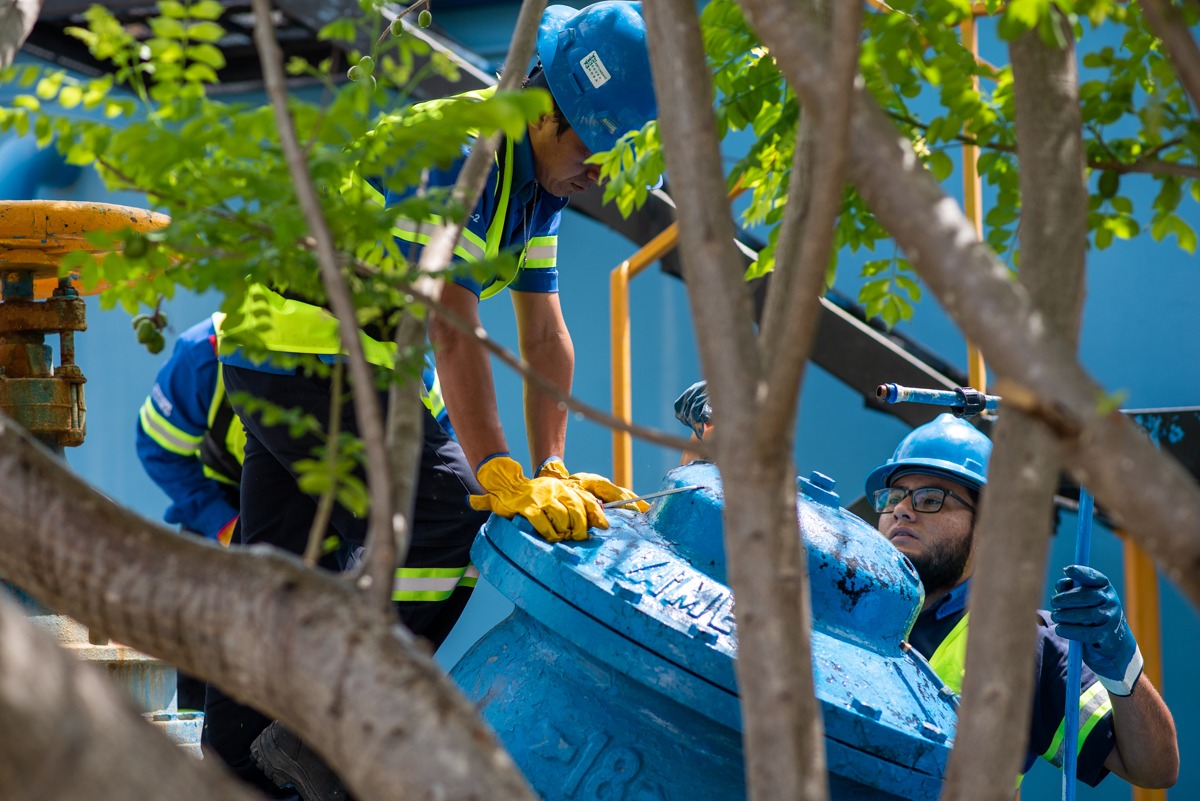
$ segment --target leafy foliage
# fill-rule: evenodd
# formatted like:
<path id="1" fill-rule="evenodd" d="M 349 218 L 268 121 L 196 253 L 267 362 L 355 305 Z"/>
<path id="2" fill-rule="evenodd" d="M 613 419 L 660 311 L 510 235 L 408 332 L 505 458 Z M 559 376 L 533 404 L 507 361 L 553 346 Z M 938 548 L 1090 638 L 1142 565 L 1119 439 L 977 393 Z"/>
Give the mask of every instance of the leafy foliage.
<path id="1" fill-rule="evenodd" d="M 153 208 L 170 216 L 168 227 L 148 234 L 122 232 L 93 234 L 93 244 L 110 252 L 99 258 L 77 252 L 64 262 L 63 272 L 75 273 L 86 287 L 105 287 L 100 300 L 106 309 L 119 305 L 132 316 L 183 289 L 220 294 L 231 327 L 246 331 L 242 343 L 250 357 L 266 355 L 244 302 L 248 285 L 262 282 L 322 304 L 325 299 L 305 219 L 292 184 L 275 118 L 270 106 L 227 100 L 209 92 L 225 62 L 216 44 L 227 34 L 219 21 L 224 7 L 213 0 L 161 0 L 146 36 L 139 38 L 98 5 L 84 13 L 85 26 L 71 30 L 95 56 L 115 65 L 113 76 L 86 81 L 59 69 L 10 68 L 0 78 L 28 89 L 0 112 L 0 131 L 33 132 L 40 146 L 55 146 L 71 164 L 93 165 L 111 188 L 144 192 Z M 387 338 L 400 313 L 414 304 L 406 289 L 416 267 L 390 234 L 397 213 L 434 222 L 463 212 L 445 191 L 425 190 L 423 174 L 432 167 L 447 167 L 464 156 L 473 136 L 501 131 L 512 137 L 525 136 L 527 123 L 550 110 L 548 93 L 540 90 L 488 94 L 403 108 L 413 85 L 431 69 L 453 79 L 455 70 L 447 59 L 431 55 L 424 41 L 383 29 L 378 14 L 367 14 L 364 24 L 376 45 L 370 54 L 352 53 L 358 80 L 337 81 L 345 67 L 328 60 L 316 65 L 293 59 L 287 71 L 317 80 L 323 93 L 318 102 L 291 95 L 288 110 L 305 153 L 362 325 L 373 325 Z M 333 473 L 320 453 L 307 467 L 303 486 L 314 491 L 333 488 L 351 509 L 365 508 L 365 488 L 350 478 L 360 446 L 338 441 Z M 320 32 L 323 39 L 350 41 L 358 34 L 353 21 L 338 20 Z M 423 353 L 407 354 L 400 374 L 419 375 Z M 313 358 L 302 367 L 326 374 L 329 366 Z M 404 199 L 387 209 L 380 204 L 386 191 Z M 140 337 L 158 344 L 147 325 L 134 326 Z M 463 269 L 479 271 L 498 267 L 487 263 Z M 499 268 L 513 270 L 511 254 Z"/>
<path id="2" fill-rule="evenodd" d="M 1088 223 L 1092 244 L 1099 250 L 1147 230 L 1157 241 L 1173 235 L 1181 248 L 1194 253 L 1197 235 L 1178 212 L 1185 193 L 1199 200 L 1200 129 L 1160 43 L 1146 30 L 1138 5 L 1106 0 L 989 0 L 981 5 L 970 0 L 894 0 L 890 12 L 867 11 L 861 41 L 860 68 L 866 87 L 892 118 L 938 181 L 954 180 L 949 191 L 957 195 L 963 143 L 979 145 L 978 169 L 988 200 L 983 225 L 983 239 L 1001 257 L 1019 265 L 1016 235 L 1021 209 L 1015 138 L 1012 69 L 978 60 L 961 41 L 958 29 L 977 6 L 995 19 L 994 30 L 1005 40 L 1035 29 L 1048 44 L 1061 43 L 1061 32 L 1050 14 L 1065 14 L 1084 53 L 1081 98 L 1092 193 Z M 735 0 L 710 0 L 702 11 L 705 46 L 714 77 L 718 130 L 723 137 L 742 130 L 753 134 L 753 143 L 729 172 L 729 185 L 741 184 L 750 194 L 740 223 L 764 228 L 767 242 L 747 277 L 762 275 L 774 268 L 774 249 L 790 184 L 800 107 L 771 57 L 745 21 Z M 921 294 L 904 261 L 894 256 L 881 260 L 868 257 L 861 266 L 860 303 L 890 325 L 910 317 Z M 841 254 L 875 253 L 889 237 L 860 199 L 850 192 L 841 209 L 834 250 Z M 1157 183 L 1158 193 L 1150 208 L 1138 210 L 1125 189 L 1137 181 Z M 1195 3 L 1180 8 L 1192 26 L 1200 15 Z M 1121 46 L 1105 45 L 1117 36 Z M 625 189 L 628 203 L 638 199 Z"/>

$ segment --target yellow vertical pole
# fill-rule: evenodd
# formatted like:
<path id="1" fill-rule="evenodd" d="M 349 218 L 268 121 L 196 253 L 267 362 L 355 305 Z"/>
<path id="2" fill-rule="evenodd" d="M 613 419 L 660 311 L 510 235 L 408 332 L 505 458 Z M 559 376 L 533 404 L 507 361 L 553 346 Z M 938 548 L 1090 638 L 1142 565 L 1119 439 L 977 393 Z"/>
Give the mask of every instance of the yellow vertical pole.
<path id="1" fill-rule="evenodd" d="M 978 147 L 972 144 L 964 144 L 962 152 L 964 212 L 973 225 L 978 239 L 982 239 L 982 200 L 981 183 L 977 169 Z M 982 353 L 974 343 L 968 342 L 968 385 L 982 392 L 986 392 L 986 367 Z M 977 61 L 979 52 L 977 26 L 973 15 L 968 15 L 961 24 L 961 35 L 963 43 Z M 976 74 L 972 79 L 973 89 L 978 90 L 979 80 Z"/>
<path id="2" fill-rule="evenodd" d="M 1143 655 L 1145 676 L 1163 693 L 1161 618 L 1159 591 L 1159 581 L 1153 561 L 1137 543 L 1123 532 L 1117 531 L 1123 541 L 1125 580 L 1125 612 Z M 1166 790 L 1149 789 L 1134 786 L 1132 790 L 1133 801 L 1166 801 Z"/>
<path id="3" fill-rule="evenodd" d="M 610 339 L 612 366 L 612 378 L 611 387 L 613 416 L 625 422 L 631 422 L 631 362 L 628 303 L 629 271 L 630 261 L 626 260 L 610 273 Z M 613 480 L 618 486 L 629 487 L 632 481 L 632 439 L 628 432 L 613 430 Z"/>
<path id="4" fill-rule="evenodd" d="M 631 257 L 620 264 L 610 274 L 610 327 L 612 406 L 614 417 L 626 423 L 632 422 L 631 358 L 629 307 L 629 289 L 631 280 L 673 249 L 678 241 L 678 222 L 671 224 L 649 241 Z M 632 487 L 632 436 L 626 431 L 613 431 L 613 481 L 620 486 Z M 728 198 L 730 202 L 743 191 L 739 183 L 730 192 Z"/>
<path id="5" fill-rule="evenodd" d="M 678 237 L 678 223 L 673 223 L 647 243 L 630 258 L 624 261 L 610 273 L 610 333 L 613 416 L 628 424 L 632 419 L 631 356 L 629 309 L 629 281 L 675 247 Z M 613 481 L 620 486 L 628 487 L 632 486 L 632 436 L 626 431 L 613 431 Z"/>

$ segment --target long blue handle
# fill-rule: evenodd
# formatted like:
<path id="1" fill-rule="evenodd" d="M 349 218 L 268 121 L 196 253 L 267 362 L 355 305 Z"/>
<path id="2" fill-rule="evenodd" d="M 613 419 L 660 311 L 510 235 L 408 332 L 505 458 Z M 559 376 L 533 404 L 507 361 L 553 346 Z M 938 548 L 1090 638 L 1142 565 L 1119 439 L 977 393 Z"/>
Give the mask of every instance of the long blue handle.
<path id="1" fill-rule="evenodd" d="M 964 405 L 965 395 L 958 391 L 953 391 L 906 387 L 895 383 L 888 383 L 877 386 L 876 396 L 879 401 L 889 404 L 906 403 L 904 402 L 951 407 L 959 407 Z M 983 402 L 982 410 L 994 411 L 998 409 L 1001 400 L 1000 396 L 984 395 L 965 387 L 961 390 L 975 393 L 975 397 Z M 976 406 L 976 411 L 981 410 Z"/>
<path id="2" fill-rule="evenodd" d="M 1063 801 L 1074 801 L 1076 792 L 1078 739 L 1079 735 L 1079 698 L 1082 663 L 1082 643 L 1073 640 L 1068 643 L 1068 669 L 1066 683 L 1066 702 L 1064 712 L 1064 724 Z M 1081 485 L 1076 536 L 1075 564 L 1087 565 L 1090 560 L 1090 547 L 1094 501 L 1090 493 Z"/>

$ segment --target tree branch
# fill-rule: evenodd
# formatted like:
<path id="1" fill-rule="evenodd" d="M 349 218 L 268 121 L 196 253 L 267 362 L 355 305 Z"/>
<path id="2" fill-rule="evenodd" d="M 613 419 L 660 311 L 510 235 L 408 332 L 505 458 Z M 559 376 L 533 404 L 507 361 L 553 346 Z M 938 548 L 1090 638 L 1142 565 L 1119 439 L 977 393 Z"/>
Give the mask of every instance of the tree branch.
<path id="1" fill-rule="evenodd" d="M 384 449 L 385 433 L 372 369 L 366 361 L 360 340 L 355 307 L 345 280 L 340 271 L 338 256 L 320 205 L 304 152 L 298 141 L 287 105 L 287 95 L 281 52 L 275 39 L 269 0 L 251 0 L 255 16 L 254 37 L 263 71 L 265 89 L 273 108 L 281 144 L 303 212 L 315 244 L 314 250 L 333 314 L 338 320 L 339 339 L 348 356 L 350 374 L 354 389 L 353 403 L 365 454 L 367 483 L 371 500 L 367 543 L 367 555 L 357 581 L 359 587 L 381 608 L 390 609 L 394 570 L 397 564 L 389 461 Z"/>
<path id="2" fill-rule="evenodd" d="M 1002 801 L 1012 798 L 1011 778 L 1019 773 L 1025 758 L 1034 683 L 1028 657 L 1036 649 L 1036 632 L 1030 624 L 1042 595 L 1052 518 L 1053 498 L 1063 463 L 1063 449 L 1053 429 L 1040 419 L 1005 405 L 995 432 L 995 445 L 976 533 L 975 564 L 985 566 L 972 579 L 970 606 L 973 628 L 984 635 L 969 638 L 959 727 L 942 798 Z M 1045 323 L 1074 348 L 1078 340 L 1083 308 L 1088 202 L 1074 41 L 1070 25 L 1053 11 L 1068 47 L 1047 46 L 1036 29 L 1010 42 L 1022 201 L 1020 278 Z"/>
<path id="3" fill-rule="evenodd" d="M 0 797 L 17 801 L 44 799 L 92 799 L 96 801 L 126 801 L 130 799 L 173 801 L 261 801 L 262 797 L 237 781 L 213 759 L 197 760 L 145 721 L 125 694 L 102 673 L 72 657 L 47 634 L 36 627 L 5 594 L 0 600 L 0 729 L 11 734 L 0 752 Z"/>
<path id="4" fill-rule="evenodd" d="M 1127 522 L 1129 533 L 1153 556 L 1169 577 L 1196 605 L 1200 603 L 1200 490 L 1191 476 L 1175 459 L 1158 451 L 1134 424 L 1110 408 L 1106 394 L 1079 364 L 1070 346 L 1040 318 L 1025 290 L 1011 281 L 1008 269 L 979 241 L 956 203 L 946 195 L 872 99 L 856 89 L 849 164 L 850 177 L 871 210 L 901 246 L 953 320 L 968 337 L 981 345 L 995 374 L 1003 381 L 1006 408 L 1022 407 L 1042 417 L 1072 441 L 1066 458 L 1075 478 L 1090 486 L 1099 503 Z M 810 20 L 792 4 L 773 4 L 765 18 L 755 25 L 801 99 L 818 98 L 828 69 L 817 59 L 819 39 L 813 35 Z"/>
<path id="5" fill-rule="evenodd" d="M 728 207 L 713 111 L 713 92 L 694 2 L 690 0 L 657 0 L 644 6 L 656 94 L 661 100 L 659 121 L 667 164 L 679 195 L 693 201 L 679 206 L 680 243 L 693 319 L 705 321 L 697 329 L 702 362 L 721 422 L 713 431 L 726 502 L 724 517 L 728 575 L 737 600 L 739 652 L 736 668 L 741 689 L 747 779 L 751 798 L 825 799 L 827 787 L 821 723 L 813 690 L 809 634 L 807 577 L 795 508 L 794 466 L 786 439 L 760 451 L 751 435 L 761 405 L 762 375 L 748 290 L 738 273 L 726 269 L 736 258 L 733 221 Z"/>
<path id="6" fill-rule="evenodd" d="M 1190 99 L 1194 111 L 1200 108 L 1200 51 L 1181 13 L 1166 0 L 1141 0 L 1142 13 L 1149 29 L 1163 44 L 1185 91 Z"/>
<path id="7" fill-rule="evenodd" d="M 1086 166 L 1090 169 L 1112 171 L 1122 174 L 1176 175 L 1189 178 L 1200 178 L 1200 166 L 1160 160 L 1153 158 L 1154 155 L 1182 142 L 1182 138 L 1176 138 L 1166 141 L 1152 148 L 1132 162 L 1123 162 L 1113 158 L 1108 160 L 1088 159 Z M 964 134 L 958 134 L 951 138 L 959 143 L 997 152 L 1016 153 L 1017 146 L 999 142 L 982 142 L 975 138 Z M 893 112 L 886 112 L 890 118 L 916 130 L 926 131 L 929 126 L 919 120 Z M 1111 155 L 1106 145 L 1097 136 L 1097 142 Z"/>
<path id="8" fill-rule="evenodd" d="M 12 422 L 0 416 L 0 483 L 13 489 L 0 495 L 0 574 L 45 605 L 113 638 L 221 687 L 232 696 L 285 723 L 329 762 L 358 798 L 534 800 L 532 793 L 488 728 L 422 646 L 397 623 L 393 611 L 362 603 L 360 594 L 341 575 L 308 568 L 296 557 L 266 546 L 225 549 L 212 542 L 172 532 L 118 506 L 74 474 Z"/>
<path id="9" fill-rule="evenodd" d="M 42 4 L 40 0 L 0 0 L 0 68 L 5 68 L 12 64 L 15 57 L 37 21 Z"/>
<path id="10" fill-rule="evenodd" d="M 776 274 L 771 285 L 759 341 L 766 350 L 767 389 L 760 420 L 777 424 L 770 430 L 759 427 L 760 441 L 792 436 L 800 386 L 816 333 L 820 312 L 820 299 L 833 249 L 836 221 L 843 197 L 846 151 L 854 84 L 858 77 L 858 35 L 862 11 L 856 3 L 833 2 L 830 52 L 831 80 L 819 106 L 806 105 L 793 173 L 793 195 L 798 195 L 786 205 L 776 253 Z M 810 136 L 804 136 L 805 119 L 817 118 Z M 798 177 L 811 174 L 811 185 L 806 188 Z M 808 160 L 810 168 L 801 165 Z"/>

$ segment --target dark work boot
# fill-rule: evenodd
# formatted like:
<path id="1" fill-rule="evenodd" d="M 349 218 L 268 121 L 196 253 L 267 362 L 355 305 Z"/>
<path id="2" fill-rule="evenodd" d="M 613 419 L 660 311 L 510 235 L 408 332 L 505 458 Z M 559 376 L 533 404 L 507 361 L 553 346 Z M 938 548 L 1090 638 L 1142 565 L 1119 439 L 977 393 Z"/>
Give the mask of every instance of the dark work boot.
<path id="1" fill-rule="evenodd" d="M 251 752 L 255 762 L 268 778 L 281 787 L 293 787 L 303 801 L 354 801 L 338 777 L 324 761 L 295 735 L 278 721 L 273 721 L 251 745 Z"/>

